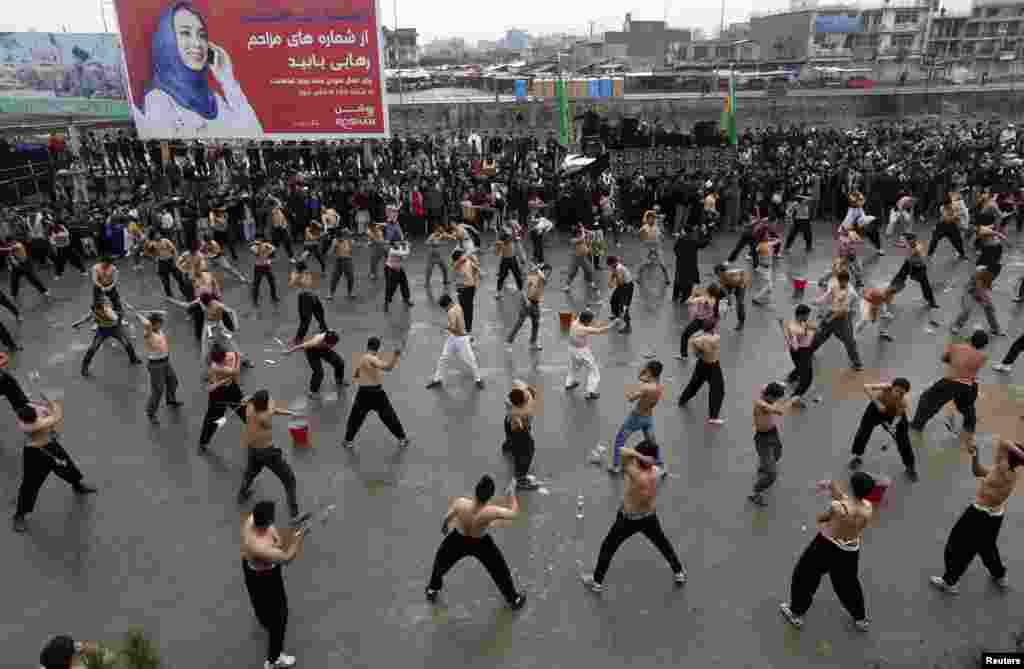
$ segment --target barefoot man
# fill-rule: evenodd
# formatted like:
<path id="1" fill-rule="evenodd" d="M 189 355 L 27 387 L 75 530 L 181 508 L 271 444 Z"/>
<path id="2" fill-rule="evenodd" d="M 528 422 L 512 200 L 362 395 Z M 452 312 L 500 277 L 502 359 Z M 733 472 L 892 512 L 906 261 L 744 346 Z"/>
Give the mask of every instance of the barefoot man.
<path id="1" fill-rule="evenodd" d="M 245 503 L 251 495 L 251 484 L 264 468 L 270 469 L 281 481 L 285 489 L 291 517 L 295 520 L 299 514 L 296 479 L 292 469 L 285 459 L 281 448 L 273 446 L 273 425 L 272 421 L 275 416 L 296 416 L 294 412 L 280 408 L 270 398 L 269 393 L 265 390 L 260 390 L 242 403 L 245 414 L 245 426 L 242 443 L 247 452 L 247 465 L 238 496 L 239 505 Z"/>
<path id="2" fill-rule="evenodd" d="M 1008 500 L 1013 491 L 1018 478 L 1017 467 L 1024 463 L 1024 452 L 1021 445 L 994 435 L 993 440 L 995 448 L 992 465 L 986 467 L 980 463 L 977 444 L 967 444 L 973 474 L 978 480 L 978 489 L 974 503 L 966 509 L 951 531 L 944 552 L 945 572 L 943 576 L 933 576 L 930 580 L 931 584 L 943 591 L 953 594 L 959 593 L 957 583 L 976 555 L 980 557 L 994 584 L 1003 590 L 1008 587 L 1005 568 L 997 546 L 997 542 Z"/>
<path id="3" fill-rule="evenodd" d="M 602 592 L 604 578 L 615 552 L 630 536 L 641 531 L 665 557 L 673 571 L 675 585 L 682 585 L 686 583 L 687 574 L 674 549 L 664 533 L 656 514 L 656 501 L 658 486 L 658 476 L 656 464 L 659 460 L 658 446 L 649 441 L 644 441 L 635 448 L 622 448 L 620 454 L 623 460 L 624 484 L 623 503 L 617 514 L 615 522 L 601 545 L 597 565 L 594 572 L 583 576 L 584 584 L 594 592 Z"/>
<path id="4" fill-rule="evenodd" d="M 169 348 L 166 334 L 162 331 L 163 321 L 163 314 L 154 311 L 148 318 L 139 313 L 137 315 L 143 327 L 143 343 L 148 365 L 151 383 L 151 394 L 146 406 L 146 413 L 151 423 L 158 425 L 159 421 L 156 415 L 160 403 L 166 393 L 168 407 L 179 407 L 183 405 L 177 398 L 178 379 L 169 359 Z"/>

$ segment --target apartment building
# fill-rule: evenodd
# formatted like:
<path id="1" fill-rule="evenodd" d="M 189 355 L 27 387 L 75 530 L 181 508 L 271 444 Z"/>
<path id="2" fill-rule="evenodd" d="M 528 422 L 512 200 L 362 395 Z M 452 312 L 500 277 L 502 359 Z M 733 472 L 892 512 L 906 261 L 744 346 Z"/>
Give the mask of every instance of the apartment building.
<path id="1" fill-rule="evenodd" d="M 968 13 L 954 14 L 941 11 L 932 18 L 928 53 L 939 76 L 954 77 L 956 70 L 969 71 L 972 76 L 979 76 L 986 72 L 990 79 L 1019 76 L 1020 70 L 1018 63 L 1024 51 L 1024 0 L 976 0 Z"/>

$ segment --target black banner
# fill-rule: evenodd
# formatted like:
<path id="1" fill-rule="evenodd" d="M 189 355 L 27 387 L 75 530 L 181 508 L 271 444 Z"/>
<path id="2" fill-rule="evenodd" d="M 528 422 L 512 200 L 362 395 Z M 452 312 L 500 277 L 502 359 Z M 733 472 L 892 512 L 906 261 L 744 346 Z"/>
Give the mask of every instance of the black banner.
<path id="1" fill-rule="evenodd" d="M 653 148 L 630 148 L 610 151 L 611 168 L 616 177 L 630 177 L 638 171 L 647 177 L 670 176 L 681 173 L 706 172 L 731 169 L 737 161 L 737 149 L 733 147 L 714 147 L 694 148 L 672 147 L 655 147 Z"/>

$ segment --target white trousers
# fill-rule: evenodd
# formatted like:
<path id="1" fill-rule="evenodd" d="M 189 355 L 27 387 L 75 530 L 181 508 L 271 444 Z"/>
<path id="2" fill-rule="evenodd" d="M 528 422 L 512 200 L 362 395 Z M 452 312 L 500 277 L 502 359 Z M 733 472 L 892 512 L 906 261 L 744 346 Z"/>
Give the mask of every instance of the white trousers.
<path id="1" fill-rule="evenodd" d="M 459 336 L 449 335 L 446 340 L 434 374 L 433 381 L 441 381 L 452 365 L 452 358 L 457 359 L 472 372 L 475 380 L 481 380 L 480 373 L 476 357 L 471 345 L 469 336 Z"/>
<path id="2" fill-rule="evenodd" d="M 570 356 L 568 372 L 565 383 L 567 387 L 579 381 L 584 381 L 586 393 L 596 393 L 600 382 L 600 374 L 597 362 L 592 351 L 588 348 L 580 348 L 570 347 Z"/>

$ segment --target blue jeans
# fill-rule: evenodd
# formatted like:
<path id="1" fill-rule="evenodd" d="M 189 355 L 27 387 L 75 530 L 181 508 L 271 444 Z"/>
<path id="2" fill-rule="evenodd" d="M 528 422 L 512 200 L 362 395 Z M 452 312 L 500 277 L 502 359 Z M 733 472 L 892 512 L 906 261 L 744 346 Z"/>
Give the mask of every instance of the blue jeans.
<path id="1" fill-rule="evenodd" d="M 631 412 L 626 418 L 615 438 L 613 454 L 613 466 L 620 466 L 620 451 L 625 445 L 626 441 L 631 434 L 638 431 L 643 431 L 645 439 L 655 442 L 653 416 L 642 416 L 635 413 Z M 662 464 L 659 450 L 659 454 L 658 465 Z"/>

